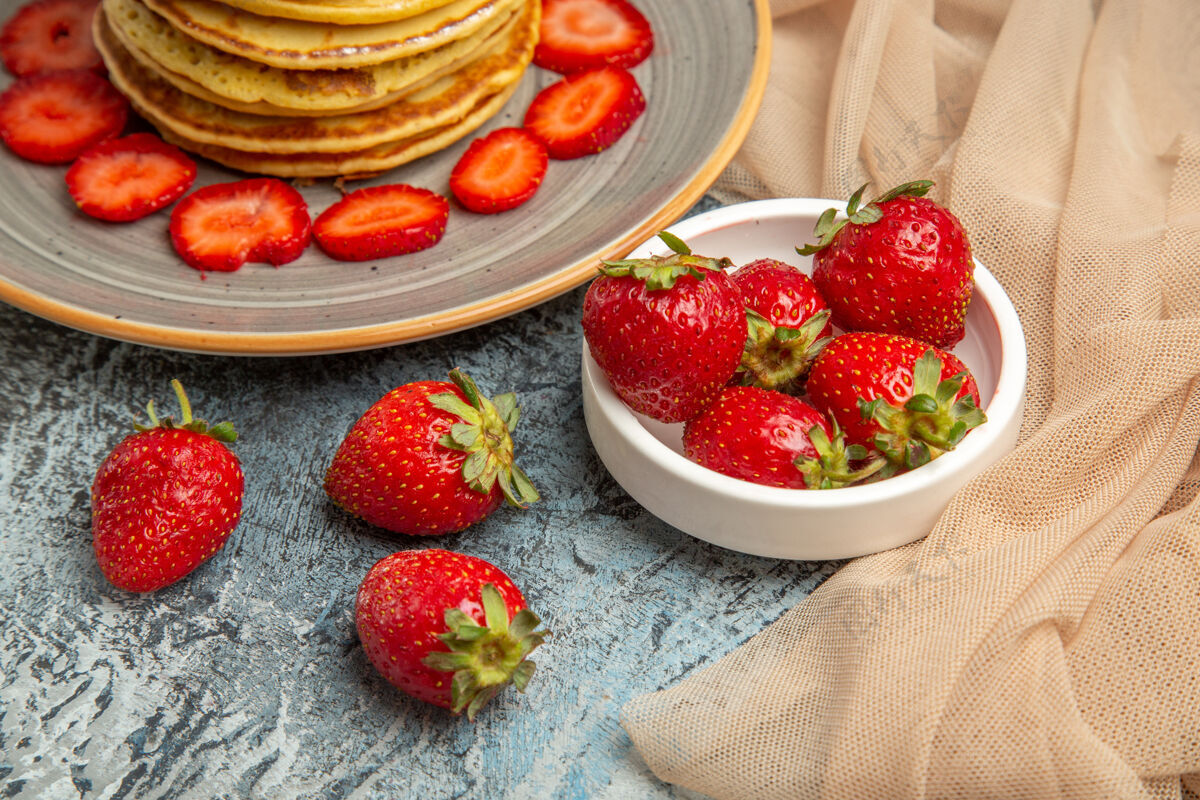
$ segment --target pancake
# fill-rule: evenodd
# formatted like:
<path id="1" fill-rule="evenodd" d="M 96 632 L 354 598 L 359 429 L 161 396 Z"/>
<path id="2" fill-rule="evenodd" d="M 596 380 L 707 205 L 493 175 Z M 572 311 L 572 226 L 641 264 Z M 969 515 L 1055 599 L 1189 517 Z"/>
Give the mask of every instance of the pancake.
<path id="1" fill-rule="evenodd" d="M 420 135 L 361 150 L 342 153 L 294 153 L 285 155 L 245 152 L 219 146 L 192 142 L 169 131 L 162 132 L 164 139 L 194 153 L 230 168 L 250 173 L 270 175 L 283 178 L 314 178 L 344 176 L 358 178 L 376 175 L 447 147 L 475 130 L 499 111 L 517 88 L 515 83 L 494 95 L 484 98 L 461 119 L 455 123 Z"/>
<path id="2" fill-rule="evenodd" d="M 318 23 L 257 15 L 211 0 L 144 0 L 149 8 L 187 36 L 222 51 L 271 66 L 293 69 L 344 68 L 371 65 L 434 49 L 477 32 L 492 18 L 515 7 L 513 0 L 457 0 L 417 16 L 393 22 L 364 25 Z"/>
<path id="3" fill-rule="evenodd" d="M 447 5 L 450 0 L 223 0 L 229 5 L 248 12 L 267 16 L 345 25 L 395 21 L 415 16 Z"/>
<path id="4" fill-rule="evenodd" d="M 174 85 L 143 65 L 122 46 L 101 15 L 97 15 L 93 36 L 108 68 L 110 79 L 165 137 L 232 167 L 233 157 L 218 150 L 255 154 L 246 162 L 251 170 L 279 174 L 279 167 L 252 168 L 254 157 L 264 164 L 293 163 L 288 174 L 313 176 L 380 170 L 437 149 L 430 141 L 444 146 L 471 131 L 485 120 L 479 109 L 495 105 L 487 101 L 512 92 L 531 59 L 537 39 L 540 2 L 528 0 L 506 42 L 462 68 L 395 103 L 370 111 L 321 117 L 267 116 L 234 111 L 180 92 Z M 345 156 L 375 150 L 383 149 L 354 159 Z M 328 154 L 331 158 L 315 158 L 315 154 Z M 427 143 L 418 148 L 415 141 Z"/>
<path id="5" fill-rule="evenodd" d="M 489 18 L 482 28 L 470 35 L 435 49 L 376 65 L 343 69 L 292 70 L 266 66 L 221 51 L 187 37 L 147 8 L 140 0 L 103 0 L 101 12 L 113 35 L 138 62 L 185 93 L 232 110 L 263 115 L 321 115 L 370 110 L 386 105 L 455 71 L 501 43 L 518 21 L 519 0 L 494 0 L 509 7 Z"/>

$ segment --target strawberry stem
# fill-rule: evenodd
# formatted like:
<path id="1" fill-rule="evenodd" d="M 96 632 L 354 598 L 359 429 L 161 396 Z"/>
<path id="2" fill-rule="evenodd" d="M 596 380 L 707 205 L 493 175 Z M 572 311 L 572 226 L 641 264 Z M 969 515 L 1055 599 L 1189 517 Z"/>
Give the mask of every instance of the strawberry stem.
<path id="1" fill-rule="evenodd" d="M 645 283 L 647 289 L 653 291 L 671 289 L 679 277 L 687 274 L 703 281 L 706 270 L 725 270 L 733 267 L 733 262 L 728 258 L 715 259 L 694 255 L 688 246 L 677 237 L 663 230 L 658 236 L 674 251 L 669 255 L 648 257 L 644 259 L 605 260 L 601 262 L 600 272 L 609 277 L 623 277 L 630 276 Z"/>
<path id="2" fill-rule="evenodd" d="M 846 446 L 844 433 L 835 421 L 833 425 L 834 437 L 832 441 L 819 425 L 812 426 L 806 434 L 818 453 L 818 459 L 800 455 L 793 463 L 800 470 L 809 489 L 832 489 L 862 482 L 884 469 L 888 461 L 878 453 L 856 470 L 851 462 L 861 462 L 868 457 L 868 450 L 860 445 Z"/>
<path id="3" fill-rule="evenodd" d="M 181 419 L 178 423 L 170 416 L 161 419 L 157 416 L 153 399 L 147 402 L 146 409 L 150 425 L 142 425 L 135 420 L 133 427 L 140 432 L 151 430 L 158 428 L 167 429 L 177 428 L 207 435 L 223 443 L 231 443 L 237 440 L 237 434 L 232 423 L 228 421 L 210 425 L 205 420 L 193 419 L 193 413 L 190 403 L 181 383 L 178 379 L 172 379 L 171 384 L 181 409 Z"/>
<path id="4" fill-rule="evenodd" d="M 488 582 L 481 587 L 481 600 L 485 616 L 485 625 L 481 626 L 457 607 L 446 608 L 443 617 L 448 630 L 437 637 L 450 650 L 429 653 L 422 662 L 432 669 L 454 673 L 451 682 L 451 711 L 457 714 L 466 711 L 469 720 L 473 720 L 480 709 L 511 682 L 522 693 L 535 671 L 535 664 L 527 659 L 532 650 L 541 645 L 549 634 L 546 630 L 537 630 L 542 621 L 529 609 L 520 609 L 509 623 L 507 605 L 495 585 Z"/>
<path id="5" fill-rule="evenodd" d="M 830 208 L 821 214 L 814 228 L 814 234 L 819 242 L 796 247 L 797 254 L 812 255 L 829 246 L 839 231 L 848 223 L 861 224 L 871 224 L 882 219 L 881 204 L 902 196 L 923 197 L 935 183 L 929 180 L 918 180 L 905 183 L 891 189 L 860 208 L 860 204 L 865 190 L 869 184 L 863 184 L 850 197 L 847 204 L 845 218 L 837 220 L 837 208 Z"/>
<path id="6" fill-rule="evenodd" d="M 875 435 L 874 444 L 894 466 L 911 470 L 955 448 L 970 430 L 986 422 L 986 416 L 969 394 L 955 400 L 967 375 L 963 371 L 941 381 L 942 362 L 930 348 L 917 361 L 913 369 L 913 394 L 900 409 L 881 398 L 868 401 L 860 398 L 858 402 L 863 421 L 873 419 L 882 432 Z"/>
<path id="7" fill-rule="evenodd" d="M 831 341 L 831 337 L 819 337 L 829 320 L 830 310 L 823 309 L 809 318 L 798 328 L 776 326 L 756 311 L 748 308 L 746 312 L 748 333 L 739 369 L 742 385 L 759 387 L 796 395 L 803 393 L 805 379 L 813 361 L 824 346 Z"/>
<path id="8" fill-rule="evenodd" d="M 514 393 L 507 393 L 490 400 L 482 394 L 473 380 L 456 367 L 449 374 L 452 381 L 466 396 L 466 402 L 450 391 L 429 396 L 431 404 L 458 417 L 461 421 L 453 424 L 449 432 L 438 441 L 444 446 L 467 454 L 462 467 L 463 478 L 469 488 L 485 495 L 498 483 L 507 503 L 522 509 L 541 497 L 527 476 L 515 463 L 511 433 L 521 417 Z"/>

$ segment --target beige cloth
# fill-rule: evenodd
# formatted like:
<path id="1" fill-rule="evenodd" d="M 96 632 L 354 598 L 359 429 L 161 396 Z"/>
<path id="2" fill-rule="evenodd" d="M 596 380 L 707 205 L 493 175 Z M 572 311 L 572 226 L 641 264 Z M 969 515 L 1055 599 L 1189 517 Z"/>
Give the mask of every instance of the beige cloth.
<path id="1" fill-rule="evenodd" d="M 852 561 L 759 636 L 673 687 L 629 702 L 621 718 L 642 756 L 659 777 L 718 798 L 1029 798 L 1195 798 L 1200 790 L 1200 462 L 1195 462 L 1200 425 L 1200 0 L 776 0 L 772 74 L 759 119 L 719 189 L 744 196 L 845 196 L 869 178 L 877 191 L 913 178 L 934 178 L 936 196 L 963 218 L 977 255 L 1008 290 L 1021 316 L 1030 351 L 1029 394 L 1020 447 L 961 491 L 930 535 L 914 545 Z"/>

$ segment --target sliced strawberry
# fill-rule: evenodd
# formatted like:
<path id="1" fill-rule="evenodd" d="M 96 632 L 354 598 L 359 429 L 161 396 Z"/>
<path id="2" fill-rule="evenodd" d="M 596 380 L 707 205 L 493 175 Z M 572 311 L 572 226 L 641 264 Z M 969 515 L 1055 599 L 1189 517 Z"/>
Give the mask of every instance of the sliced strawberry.
<path id="1" fill-rule="evenodd" d="M 199 270 L 234 271 L 247 261 L 279 265 L 290 262 L 299 257 L 311 239 L 311 223 L 306 203 L 298 191 L 283 181 L 272 178 L 258 178 L 206 186 L 185 197 L 171 212 L 170 233 L 173 245 L 185 262 Z"/>
<path id="2" fill-rule="evenodd" d="M 615 143 L 629 128 L 645 109 L 645 99 L 633 75 L 620 67 L 602 67 L 570 75 L 540 91 L 532 101 L 524 119 L 524 125 L 545 143 L 550 157 L 559 160 L 573 159 L 601 151 Z"/>
<path id="3" fill-rule="evenodd" d="M 546 69 L 565 74 L 607 65 L 630 68 L 644 60 L 653 50 L 654 40 L 650 24 L 638 10 L 625 0 L 543 0 L 539 39 L 533 58 L 534 63 Z"/>
<path id="4" fill-rule="evenodd" d="M 428 190 L 403 184 L 395 184 L 364 188 L 351 192 L 319 215 L 314 224 L 314 236 L 322 250 L 335 259 L 346 261 L 361 261 L 404 254 L 431 247 L 439 241 L 444 233 L 449 213 L 449 203 L 443 196 Z"/>
<path id="5" fill-rule="evenodd" d="M 171 204 L 190 188 L 196 177 L 196 164 L 178 148 L 149 133 L 137 133 L 121 138 L 107 140 L 87 150 L 71 165 L 66 174 L 67 187 L 76 204 L 84 213 L 103 220 L 119 222 L 139 219 Z"/>
<path id="6" fill-rule="evenodd" d="M 525 128 L 499 128 L 472 143 L 454 167 L 450 177 L 450 189 L 455 196 L 468 210 L 480 213 L 495 213 L 515 208 L 528 200 L 536 193 L 547 170 L 548 156 L 546 147 L 539 138 Z"/>
<path id="7" fill-rule="evenodd" d="M 75 69 L 100 70 L 103 65 L 100 55 L 93 42 L 91 30 L 92 19 L 99 4 L 98 0 L 36 0 L 21 7 L 0 29 L 0 55 L 6 67 L 15 77 L 54 70 Z"/>
<path id="8" fill-rule="evenodd" d="M 35 162 L 53 164 L 70 162 L 93 145 L 119 134 L 126 124 L 129 108 L 127 100 L 105 79 L 88 70 L 69 70 L 30 75 L 19 78 L 0 96 L 0 138 L 18 156 Z"/>

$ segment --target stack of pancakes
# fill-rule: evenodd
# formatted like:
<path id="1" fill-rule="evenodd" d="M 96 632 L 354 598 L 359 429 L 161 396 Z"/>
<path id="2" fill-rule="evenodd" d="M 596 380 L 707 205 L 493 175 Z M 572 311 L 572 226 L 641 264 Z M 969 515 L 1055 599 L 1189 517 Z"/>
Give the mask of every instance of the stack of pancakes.
<path id="1" fill-rule="evenodd" d="M 452 144 L 495 114 L 514 91 L 534 52 L 540 18 L 540 0 L 127 0 L 102 0 L 93 31 L 111 80 L 168 142 L 238 170 L 287 177 L 374 175 Z"/>

